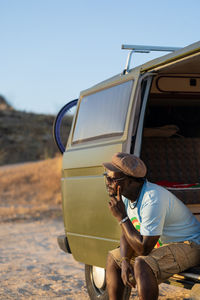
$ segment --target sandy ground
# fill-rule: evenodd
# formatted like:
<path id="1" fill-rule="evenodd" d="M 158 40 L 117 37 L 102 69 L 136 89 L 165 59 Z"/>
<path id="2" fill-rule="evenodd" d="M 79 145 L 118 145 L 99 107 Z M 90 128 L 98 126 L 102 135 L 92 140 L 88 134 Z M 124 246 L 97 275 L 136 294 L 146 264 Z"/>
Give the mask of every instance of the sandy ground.
<path id="1" fill-rule="evenodd" d="M 89 300 L 84 279 L 84 265 L 75 261 L 71 255 L 67 255 L 58 248 L 56 239 L 58 235 L 63 233 L 63 224 L 61 219 L 57 217 L 27 220 L 23 220 L 12 222 L 0 222 L 0 299 L 48 299 Z M 163 284 L 160 287 L 160 294 L 159 299 L 190 299 L 188 290 L 180 288 L 173 287 Z M 137 299 L 137 294 L 134 290 L 130 299 Z"/>

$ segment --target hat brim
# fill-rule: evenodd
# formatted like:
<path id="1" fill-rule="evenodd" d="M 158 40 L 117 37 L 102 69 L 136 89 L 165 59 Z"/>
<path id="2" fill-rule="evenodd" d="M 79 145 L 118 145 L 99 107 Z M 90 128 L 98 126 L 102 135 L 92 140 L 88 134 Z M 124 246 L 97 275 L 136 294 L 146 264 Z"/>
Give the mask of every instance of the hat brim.
<path id="1" fill-rule="evenodd" d="M 116 167 L 116 166 L 109 162 L 106 162 L 102 164 L 105 168 L 111 171 L 116 172 L 122 172 L 122 173 L 124 172 L 120 169 Z"/>

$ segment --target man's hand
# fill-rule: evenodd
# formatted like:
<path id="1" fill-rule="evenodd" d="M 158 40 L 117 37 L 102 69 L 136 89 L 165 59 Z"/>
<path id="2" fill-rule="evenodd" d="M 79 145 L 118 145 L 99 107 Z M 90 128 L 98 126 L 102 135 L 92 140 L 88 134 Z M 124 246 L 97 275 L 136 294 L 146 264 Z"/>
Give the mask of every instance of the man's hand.
<path id="1" fill-rule="evenodd" d="M 127 215 L 126 213 L 125 206 L 122 200 L 121 193 L 121 189 L 119 185 L 117 188 L 117 196 L 111 196 L 110 199 L 109 203 L 109 207 L 114 217 L 115 217 L 120 221 Z"/>
<path id="2" fill-rule="evenodd" d="M 131 287 L 135 287 L 136 284 L 134 275 L 134 271 L 132 265 L 126 260 L 122 260 L 121 275 L 122 280 L 125 286 L 128 285 Z"/>

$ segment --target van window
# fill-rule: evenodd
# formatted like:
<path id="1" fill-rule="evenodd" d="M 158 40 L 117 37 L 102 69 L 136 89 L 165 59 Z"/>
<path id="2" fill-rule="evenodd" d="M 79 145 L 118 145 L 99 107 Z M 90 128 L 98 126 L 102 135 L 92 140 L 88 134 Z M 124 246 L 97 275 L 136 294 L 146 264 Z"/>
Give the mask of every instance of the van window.
<path id="1" fill-rule="evenodd" d="M 122 135 L 124 130 L 127 112 L 133 84 L 133 80 L 131 80 L 116 86 L 106 89 L 100 91 L 96 93 L 83 97 L 80 106 L 77 120 L 73 138 L 73 143 L 79 143 L 93 139 L 104 137 L 119 135 Z"/>

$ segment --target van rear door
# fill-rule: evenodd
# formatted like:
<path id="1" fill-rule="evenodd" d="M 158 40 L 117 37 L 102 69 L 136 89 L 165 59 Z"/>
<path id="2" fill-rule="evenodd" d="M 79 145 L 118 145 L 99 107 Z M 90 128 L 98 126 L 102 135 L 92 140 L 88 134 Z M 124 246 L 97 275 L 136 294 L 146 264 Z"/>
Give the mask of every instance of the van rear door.
<path id="1" fill-rule="evenodd" d="M 63 207 L 65 230 L 73 256 L 77 260 L 86 264 L 105 267 L 106 256 L 109 250 L 119 245 L 119 238 L 120 236 L 119 227 L 115 220 L 111 215 L 108 208 L 108 196 L 106 192 L 104 180 L 102 174 L 104 170 L 102 166 L 102 162 L 109 161 L 114 153 L 120 151 L 129 152 L 135 114 L 135 121 L 139 116 L 137 106 L 137 102 L 140 98 L 139 87 L 140 69 L 135 68 L 133 72 L 123 76 L 119 76 L 113 81 L 104 83 L 82 93 L 79 100 L 76 115 L 74 119 L 67 147 L 63 157 L 63 172 L 62 185 Z"/>

